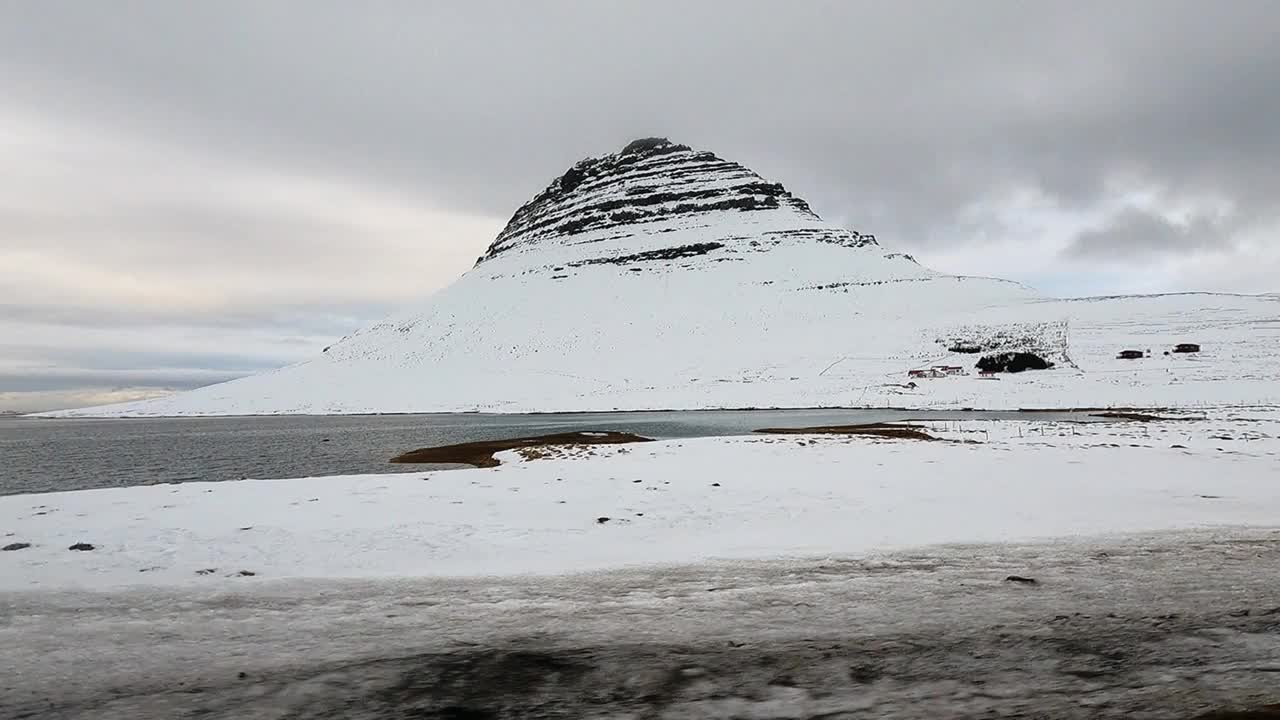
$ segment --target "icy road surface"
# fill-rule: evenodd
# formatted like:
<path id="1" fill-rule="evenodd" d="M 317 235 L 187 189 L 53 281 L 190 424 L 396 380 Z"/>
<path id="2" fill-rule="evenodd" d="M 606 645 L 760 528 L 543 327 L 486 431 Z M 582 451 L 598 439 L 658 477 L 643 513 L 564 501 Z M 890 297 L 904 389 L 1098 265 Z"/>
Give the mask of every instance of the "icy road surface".
<path id="1" fill-rule="evenodd" d="M 323 718 L 883 718 L 888 717 L 1193 718 L 1211 710 L 1257 708 L 1280 700 L 1280 531 L 1189 533 L 1034 545 L 954 546 L 844 560 L 717 564 L 540 578 L 340 582 L 285 581 L 238 588 L 133 591 L 124 593 L 32 592 L 0 594 L 0 717 L 93 720 Z M 1035 584 L 1007 581 L 1010 574 L 1033 579 Z"/>

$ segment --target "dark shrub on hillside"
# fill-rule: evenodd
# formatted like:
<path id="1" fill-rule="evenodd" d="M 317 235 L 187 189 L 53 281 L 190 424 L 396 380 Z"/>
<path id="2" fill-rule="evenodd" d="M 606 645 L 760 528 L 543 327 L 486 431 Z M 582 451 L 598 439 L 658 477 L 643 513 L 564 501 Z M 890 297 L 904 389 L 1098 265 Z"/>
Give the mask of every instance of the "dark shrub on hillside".
<path id="1" fill-rule="evenodd" d="M 1007 352 L 982 357 L 977 364 L 977 369 L 988 372 L 1002 372 L 1015 373 L 1027 370 L 1040 370 L 1052 368 L 1054 364 L 1033 353 L 1025 352 Z"/>

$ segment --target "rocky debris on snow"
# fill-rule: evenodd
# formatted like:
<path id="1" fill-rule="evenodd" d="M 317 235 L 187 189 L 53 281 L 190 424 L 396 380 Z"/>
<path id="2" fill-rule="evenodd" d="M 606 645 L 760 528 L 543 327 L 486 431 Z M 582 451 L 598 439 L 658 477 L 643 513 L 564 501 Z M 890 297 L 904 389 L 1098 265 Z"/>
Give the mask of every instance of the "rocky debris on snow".
<path id="1" fill-rule="evenodd" d="M 1005 582 L 1010 582 L 1020 584 L 1034 585 L 1039 583 L 1036 579 L 1028 577 L 1016 575 L 1010 575 L 1005 578 Z"/>
<path id="2" fill-rule="evenodd" d="M 95 549 L 95 546 L 91 544 L 82 542 L 78 542 L 68 547 L 68 549 L 74 551 L 91 551 Z"/>
<path id="3" fill-rule="evenodd" d="M 1062 321 L 1017 322 L 994 325 L 968 325 L 955 328 L 944 336 L 937 338 L 936 342 L 946 348 L 948 352 L 963 354 L 1027 352 L 1040 356 L 1046 360 L 1065 359 L 1067 328 Z"/>
<path id="4" fill-rule="evenodd" d="M 25 549 L 31 547 L 31 543 L 21 542 L 16 542 L 5 545 L 0 551 L 15 551 Z"/>

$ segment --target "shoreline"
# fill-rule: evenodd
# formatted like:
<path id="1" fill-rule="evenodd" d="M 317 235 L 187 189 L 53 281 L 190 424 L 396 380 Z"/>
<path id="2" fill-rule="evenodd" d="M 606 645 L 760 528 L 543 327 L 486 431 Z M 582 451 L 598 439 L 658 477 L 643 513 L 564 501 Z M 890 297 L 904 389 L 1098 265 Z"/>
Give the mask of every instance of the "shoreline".
<path id="1" fill-rule="evenodd" d="M 518 449 L 495 453 L 498 467 L 362 475 L 164 484 L 0 497 L 6 543 L 27 546 L 0 554 L 2 589 L 82 586 L 251 584 L 280 578 L 397 577 L 594 571 L 635 565 L 869 552 L 953 542 L 1016 542 L 1198 527 L 1267 525 L 1280 515 L 1280 488 L 1274 477 L 1280 457 L 1280 414 L 1245 423 L 1222 417 L 1162 422 L 940 421 L 919 424 L 928 435 L 952 442 L 925 442 L 873 435 L 762 434 L 620 444 L 564 446 L 525 458 Z M 94 546 L 90 551 L 70 551 L 79 542 Z"/>
<path id="2" fill-rule="evenodd" d="M 1113 412 L 1183 412 L 1276 407 L 1268 404 L 1249 404 L 1227 403 L 1222 405 L 1152 406 L 1044 407 L 1012 408 L 893 406 L 766 406 L 673 408 L 554 411 L 429 411 L 389 412 L 236 414 L 134 415 L 60 415 L 62 410 L 45 411 L 34 413 L 14 413 L 12 417 L 39 420 L 164 420 L 302 417 L 310 418 L 331 417 L 377 417 L 420 416 L 443 417 L 526 417 L 652 414 L 742 412 L 795 412 L 816 411 L 959 413 L 988 413 L 1029 414 Z"/>

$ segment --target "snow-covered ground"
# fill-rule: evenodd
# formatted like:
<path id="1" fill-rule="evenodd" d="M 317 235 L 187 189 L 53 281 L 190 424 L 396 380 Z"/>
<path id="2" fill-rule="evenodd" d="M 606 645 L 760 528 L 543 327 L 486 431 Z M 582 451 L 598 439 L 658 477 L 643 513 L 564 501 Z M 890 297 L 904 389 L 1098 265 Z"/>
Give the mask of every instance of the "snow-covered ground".
<path id="1" fill-rule="evenodd" d="M 0 590 L 119 587 L 137 584 L 238 585 L 288 578 L 369 578 L 543 574 L 718 560 L 851 555 L 947 543 L 998 542 L 1226 526 L 1279 526 L 1280 519 L 1280 413 L 1260 408 L 1193 420 L 1146 423 L 945 422 L 926 424 L 943 442 L 807 435 L 696 439 L 623 446 L 598 446 L 557 458 L 525 461 L 510 453 L 496 469 L 150 486 L 0 498 L 4 543 L 31 543 L 29 548 L 0 553 Z M 75 543 L 89 543 L 93 550 L 68 550 Z"/>
<path id="2" fill-rule="evenodd" d="M 1280 409 L 1218 409 L 1163 422 L 936 421 L 922 424 L 938 441 L 816 435 L 761 435 L 563 449 L 533 460 L 505 452 L 497 469 L 185 484 L 0 497 L 2 542 L 29 546 L 0 554 L 0 716 L 96 720 L 194 717 L 235 719 L 523 716 L 708 718 L 949 717 L 1033 716 L 1063 718 L 1195 717 L 1205 711 L 1257 707 L 1277 701 L 1280 529 Z"/>
<path id="3" fill-rule="evenodd" d="M 793 261 L 779 266 L 757 259 L 700 269 L 653 268 L 636 274 L 612 265 L 590 267 L 555 281 L 544 272 L 492 279 L 501 257 L 469 273 L 433 298 L 427 307 L 356 332 L 312 361 L 217 385 L 137 403 L 52 413 L 65 416 L 132 416 L 418 412 L 533 412 L 768 407 L 878 407 L 1014 409 L 1032 407 L 1210 406 L 1280 404 L 1280 297 L 1195 294 L 1072 300 L 1044 299 L 1017 285 L 987 279 L 938 277 L 819 289 L 821 285 L 847 281 L 860 264 L 883 259 L 865 248 L 817 246 L 773 250 L 768 259 Z M 941 338 L 987 335 L 1028 326 L 1045 327 L 1043 352 L 1059 362 L 1055 369 L 979 380 L 972 355 L 949 353 Z M 937 364 L 964 365 L 969 375 L 906 385 L 908 371 Z M 1164 356 L 1163 352 L 1184 341 L 1203 345 L 1199 354 Z M 1125 349 L 1151 350 L 1153 357 L 1121 362 L 1115 355 Z"/>

